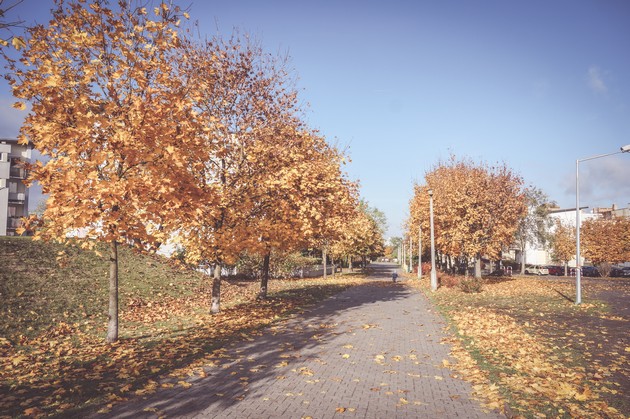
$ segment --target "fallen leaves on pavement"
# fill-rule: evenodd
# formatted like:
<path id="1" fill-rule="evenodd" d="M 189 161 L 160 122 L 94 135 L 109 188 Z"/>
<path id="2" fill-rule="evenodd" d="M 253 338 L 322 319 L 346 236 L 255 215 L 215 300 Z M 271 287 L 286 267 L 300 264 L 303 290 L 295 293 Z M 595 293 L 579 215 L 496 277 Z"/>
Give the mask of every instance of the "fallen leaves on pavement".
<path id="1" fill-rule="evenodd" d="M 170 297 L 151 301 L 131 300 L 121 314 L 124 337 L 114 344 L 105 344 L 100 329 L 102 325 L 60 322 L 39 336 L 0 340 L 0 415 L 17 416 L 78 415 L 91 405 L 106 405 L 101 411 L 106 412 L 115 404 L 134 396 L 142 396 L 154 393 L 160 388 L 178 386 L 185 389 L 193 386 L 187 379 L 193 376 L 205 376 L 202 366 L 211 365 L 225 358 L 237 358 L 239 354 L 228 354 L 224 346 L 232 339 L 250 340 L 261 333 L 259 329 L 309 305 L 361 281 L 361 278 L 322 279 L 270 281 L 270 299 L 256 302 L 258 284 L 254 282 L 234 286 L 226 282 L 224 286 L 223 302 L 227 309 L 217 315 L 207 314 L 208 290 L 200 290 L 191 297 L 179 298 Z M 304 369 L 298 373 L 312 376 L 312 371 Z M 243 301 L 239 304 L 229 304 L 230 300 Z"/>

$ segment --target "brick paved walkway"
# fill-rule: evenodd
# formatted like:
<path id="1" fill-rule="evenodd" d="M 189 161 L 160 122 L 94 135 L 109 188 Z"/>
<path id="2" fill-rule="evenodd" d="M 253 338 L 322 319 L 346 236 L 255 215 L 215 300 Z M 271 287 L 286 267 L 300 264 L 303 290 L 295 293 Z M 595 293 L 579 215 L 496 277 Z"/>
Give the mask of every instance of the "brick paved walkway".
<path id="1" fill-rule="evenodd" d="M 325 301 L 318 307 L 275 326 L 260 336 L 249 341 L 236 343 L 226 350 L 226 356 L 216 366 L 206 368 L 207 377 L 191 379 L 192 387 L 186 389 L 179 387 L 158 392 L 145 399 L 133 401 L 116 407 L 108 414 L 96 417 L 134 418 L 143 417 L 230 418 L 330 418 L 334 417 L 389 418 L 498 418 L 500 414 L 484 412 L 478 403 L 470 400 L 471 384 L 450 377 L 450 371 L 441 367 L 442 361 L 449 358 L 449 346 L 442 343 L 444 322 L 433 310 L 425 296 L 400 284 L 391 283 L 391 266 L 378 265 L 371 283 L 352 288 Z"/>

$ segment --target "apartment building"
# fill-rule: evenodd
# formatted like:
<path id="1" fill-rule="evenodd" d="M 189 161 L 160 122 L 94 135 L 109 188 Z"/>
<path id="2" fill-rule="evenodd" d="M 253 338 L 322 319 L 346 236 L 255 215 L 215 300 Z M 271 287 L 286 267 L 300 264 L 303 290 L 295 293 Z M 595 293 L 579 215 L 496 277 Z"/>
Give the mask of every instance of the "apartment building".
<path id="1" fill-rule="evenodd" d="M 20 223 L 20 218 L 28 215 L 28 189 L 23 182 L 27 175 L 26 169 L 21 164 L 31 160 L 32 145 L 22 145 L 15 139 L 0 138 L 0 236 L 7 236 L 16 235 L 16 229 Z"/>

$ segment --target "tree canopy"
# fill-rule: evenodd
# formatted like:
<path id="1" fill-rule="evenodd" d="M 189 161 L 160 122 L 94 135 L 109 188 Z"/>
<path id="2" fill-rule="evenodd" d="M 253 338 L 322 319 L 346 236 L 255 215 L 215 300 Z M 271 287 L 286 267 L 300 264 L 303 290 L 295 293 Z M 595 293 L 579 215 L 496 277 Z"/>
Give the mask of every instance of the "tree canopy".
<path id="1" fill-rule="evenodd" d="M 20 142 L 31 142 L 48 160 L 32 164 L 28 182 L 38 181 L 49 198 L 43 215 L 31 217 L 23 229 L 34 229 L 35 238 L 65 242 L 79 238 L 83 247 L 93 247 L 98 240 L 110 244 L 110 322 L 107 341 L 117 340 L 118 244 L 123 243 L 142 251 L 153 251 L 167 241 L 177 241 L 184 249 L 187 262 L 214 267 L 212 312 L 220 311 L 221 266 L 234 262 L 245 251 L 269 256 L 271 250 L 289 251 L 313 244 L 324 246 L 342 236 L 347 221 L 356 213 L 358 186 L 342 171 L 346 156 L 304 123 L 288 61 L 264 52 L 258 44 L 236 33 L 231 38 L 194 41 L 179 25 L 190 16 L 178 7 L 164 2 L 149 10 L 142 1 L 119 2 L 115 8 L 105 1 L 58 1 L 50 23 L 29 28 L 20 59 L 13 59 L 3 50 L 17 109 L 25 109 L 28 101 L 32 106 L 21 129 Z"/>
<path id="2" fill-rule="evenodd" d="M 429 236 L 429 190 L 433 192 L 435 241 L 437 250 L 444 255 L 478 260 L 484 255 L 494 259 L 498 258 L 502 249 L 513 242 L 517 226 L 526 213 L 522 179 L 504 164 L 495 166 L 490 166 L 465 159 L 459 160 L 452 155 L 448 161 L 439 163 L 425 174 L 425 183 L 414 185 L 414 195 L 410 202 L 410 216 L 407 224 L 408 232 L 415 238 L 420 227 L 424 238 Z"/>

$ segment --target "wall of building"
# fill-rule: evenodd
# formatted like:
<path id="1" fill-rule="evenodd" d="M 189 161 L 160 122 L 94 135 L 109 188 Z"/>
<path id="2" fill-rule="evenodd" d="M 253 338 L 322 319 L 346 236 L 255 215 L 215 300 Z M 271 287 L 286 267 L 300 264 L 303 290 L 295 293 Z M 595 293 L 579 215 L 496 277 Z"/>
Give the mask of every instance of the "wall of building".
<path id="1" fill-rule="evenodd" d="M 0 235 L 15 235 L 16 228 L 19 227 L 20 218 L 28 215 L 28 204 L 29 192 L 24 182 L 27 176 L 26 170 L 20 166 L 21 162 L 30 162 L 32 146 L 28 145 L 21 145 L 14 139 L 0 139 Z"/>

